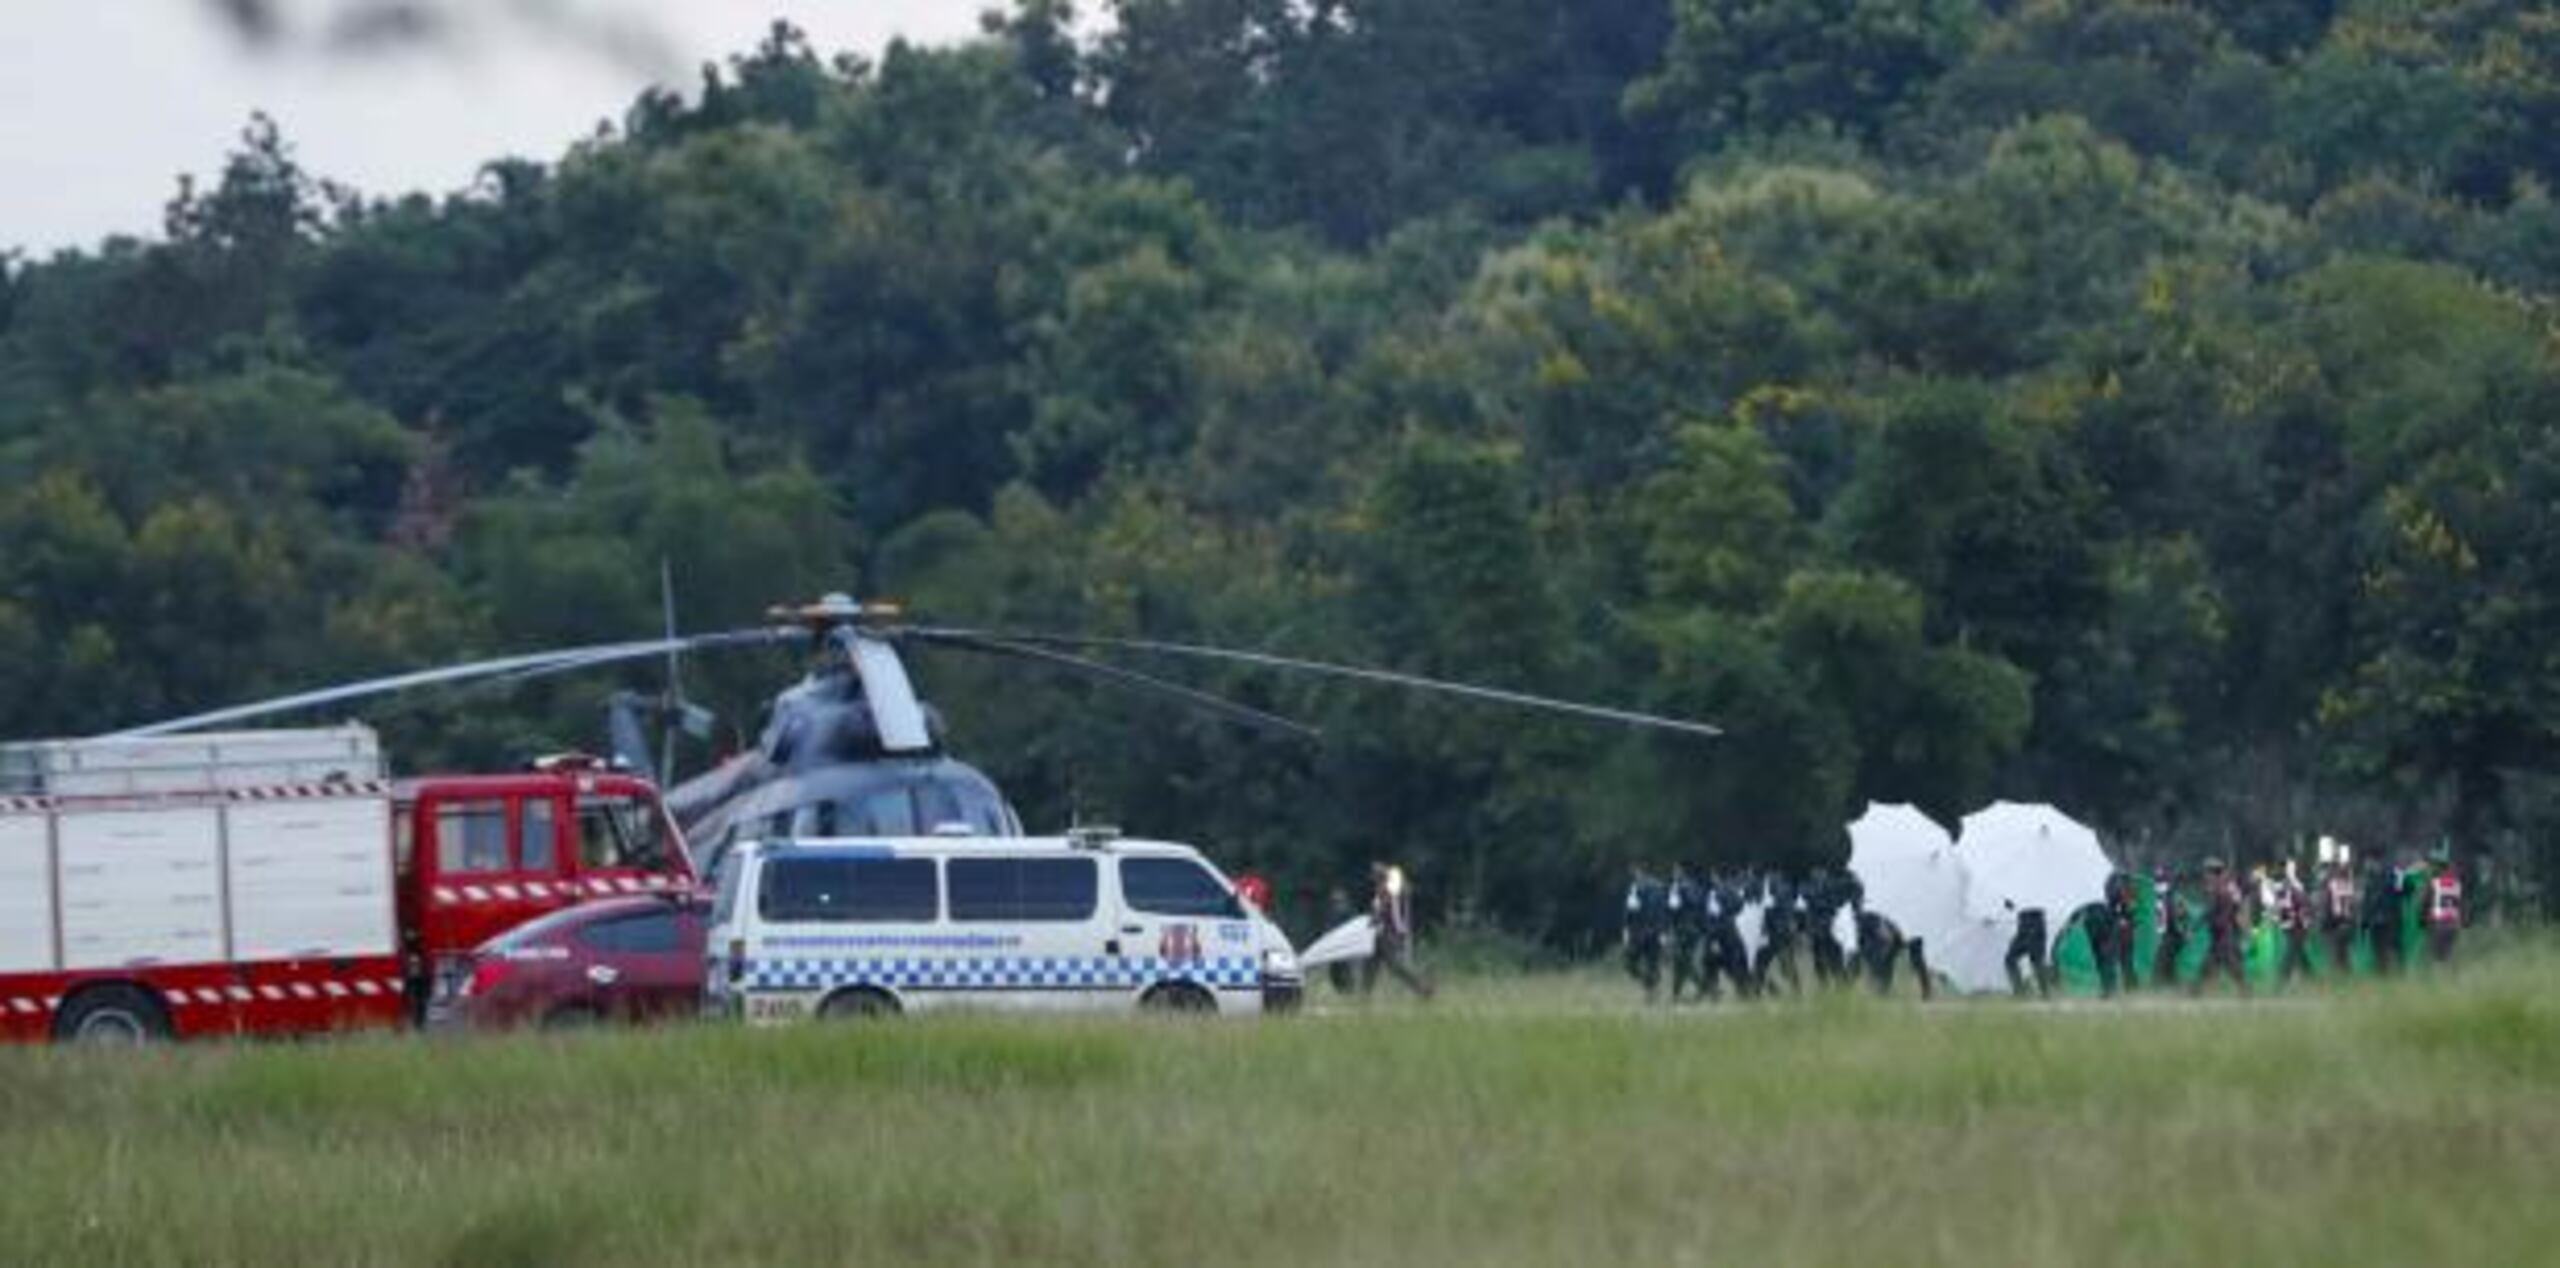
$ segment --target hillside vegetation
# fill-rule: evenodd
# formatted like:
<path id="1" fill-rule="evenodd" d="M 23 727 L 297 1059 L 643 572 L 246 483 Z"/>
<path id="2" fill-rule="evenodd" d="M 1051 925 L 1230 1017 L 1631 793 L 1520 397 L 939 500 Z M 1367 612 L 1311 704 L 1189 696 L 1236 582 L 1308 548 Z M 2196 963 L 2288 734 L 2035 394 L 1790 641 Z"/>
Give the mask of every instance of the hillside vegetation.
<path id="1" fill-rule="evenodd" d="M 1869 797 L 1960 813 L 1995 795 L 2055 800 L 2149 857 L 2262 856 L 2327 831 L 2379 848 L 2448 845 L 2556 894 L 2560 451 L 2559 17 L 2531 0 L 1115 0 L 1106 34 L 1079 43 L 1063 0 L 1023 0 L 970 46 L 831 58 L 787 29 L 558 156 L 498 159 L 462 194 L 375 200 L 332 187 L 257 120 L 219 178 L 172 199 L 165 238 L 0 265 L 0 736 L 72 734 L 364 672 L 655 629 L 658 562 L 672 564 L 688 628 L 749 623 L 771 601 L 855 588 L 955 621 L 1215 640 L 1605 700 L 1719 721 L 1731 737 L 1702 746 L 1239 672 L 1211 684 L 1326 726 L 1322 747 L 1277 743 L 1013 669 L 934 661 L 920 671 L 958 739 L 1044 825 L 1078 814 L 1206 842 L 1304 903 L 1378 853 L 1413 866 L 1427 905 L 1561 945 L 1606 922 L 1605 890 L 1630 857 L 1797 864 L 1839 856 L 1839 824 Z M 376 713 L 408 763 L 503 761 L 539 746 L 594 743 L 602 683 L 388 705 Z M 752 658 L 687 669 L 738 729 L 789 666 Z"/>

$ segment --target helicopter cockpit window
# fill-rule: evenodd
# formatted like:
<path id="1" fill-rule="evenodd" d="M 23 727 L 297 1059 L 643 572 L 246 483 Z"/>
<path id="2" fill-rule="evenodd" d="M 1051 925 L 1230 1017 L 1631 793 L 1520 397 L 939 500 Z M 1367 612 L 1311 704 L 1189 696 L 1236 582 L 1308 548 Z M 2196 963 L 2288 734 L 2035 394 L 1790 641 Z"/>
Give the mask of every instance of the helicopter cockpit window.
<path id="1" fill-rule="evenodd" d="M 578 808 L 578 830 L 581 867 L 588 869 L 626 869 L 655 870 L 665 866 L 666 848 L 656 815 L 644 804 L 619 799 L 581 799 Z"/>
<path id="2" fill-rule="evenodd" d="M 876 789 L 833 803 L 838 830 L 845 835 L 911 836 L 918 834 L 914 807 L 905 787 L 894 786 Z"/>

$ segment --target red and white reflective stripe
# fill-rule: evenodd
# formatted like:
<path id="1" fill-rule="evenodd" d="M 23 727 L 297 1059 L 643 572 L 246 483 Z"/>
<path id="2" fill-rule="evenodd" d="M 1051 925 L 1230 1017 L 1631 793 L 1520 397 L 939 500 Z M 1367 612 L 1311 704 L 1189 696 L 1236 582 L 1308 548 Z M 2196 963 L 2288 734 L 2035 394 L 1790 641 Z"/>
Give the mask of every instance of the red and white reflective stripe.
<path id="1" fill-rule="evenodd" d="M 17 814 L 27 814 L 46 813 L 53 809 L 54 805 L 50 798 L 38 797 L 16 797 L 0 797 L 0 813 Z"/>
<path id="2" fill-rule="evenodd" d="M 390 789 L 386 781 L 366 780 L 278 785 L 228 790 L 226 796 L 235 801 L 267 801 L 384 795 Z"/>
<path id="3" fill-rule="evenodd" d="M 445 905 L 531 899 L 569 898 L 659 892 L 684 888 L 691 883 L 683 877 L 654 873 L 641 876 L 597 876 L 558 881 L 492 882 L 485 885 L 436 885 L 429 891 L 432 902 Z"/>
<path id="4" fill-rule="evenodd" d="M 9 1010 L 22 1015 L 32 1015 L 53 1011 L 58 1003 L 58 997 L 12 997 L 5 1001 Z"/>

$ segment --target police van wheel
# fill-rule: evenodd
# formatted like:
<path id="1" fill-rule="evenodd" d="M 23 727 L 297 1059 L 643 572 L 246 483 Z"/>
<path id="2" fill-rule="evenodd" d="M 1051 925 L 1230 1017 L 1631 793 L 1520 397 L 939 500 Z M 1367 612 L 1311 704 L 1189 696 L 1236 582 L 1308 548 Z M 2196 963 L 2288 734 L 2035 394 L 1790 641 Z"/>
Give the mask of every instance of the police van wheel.
<path id="1" fill-rule="evenodd" d="M 817 1015 L 823 1021 L 855 1021 L 881 1019 L 897 1016 L 899 1009 L 895 1001 L 882 992 L 868 989 L 855 989 L 837 993 L 822 1002 Z"/>
<path id="2" fill-rule="evenodd" d="M 1216 1012 L 1215 1000 L 1208 992 L 1194 984 L 1182 982 L 1162 984 L 1150 990 L 1140 1000 L 1141 1010 L 1158 1014 L 1206 1014 Z"/>
<path id="3" fill-rule="evenodd" d="M 116 984 L 90 988 L 65 1001 L 54 1028 L 57 1041 L 97 1047 L 133 1047 L 167 1041 L 173 1034 L 164 1008 L 151 993 L 130 985 Z"/>

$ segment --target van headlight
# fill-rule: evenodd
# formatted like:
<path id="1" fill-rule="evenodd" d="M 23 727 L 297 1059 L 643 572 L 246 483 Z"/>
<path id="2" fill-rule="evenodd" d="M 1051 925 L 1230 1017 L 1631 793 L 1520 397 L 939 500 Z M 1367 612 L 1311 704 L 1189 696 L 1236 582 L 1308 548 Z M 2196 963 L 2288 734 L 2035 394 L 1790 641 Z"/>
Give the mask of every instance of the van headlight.
<path id="1" fill-rule="evenodd" d="M 1266 949 L 1262 954 L 1262 970 L 1265 975 L 1274 977 L 1291 978 L 1299 975 L 1298 963 L 1293 951 L 1285 948 Z"/>

